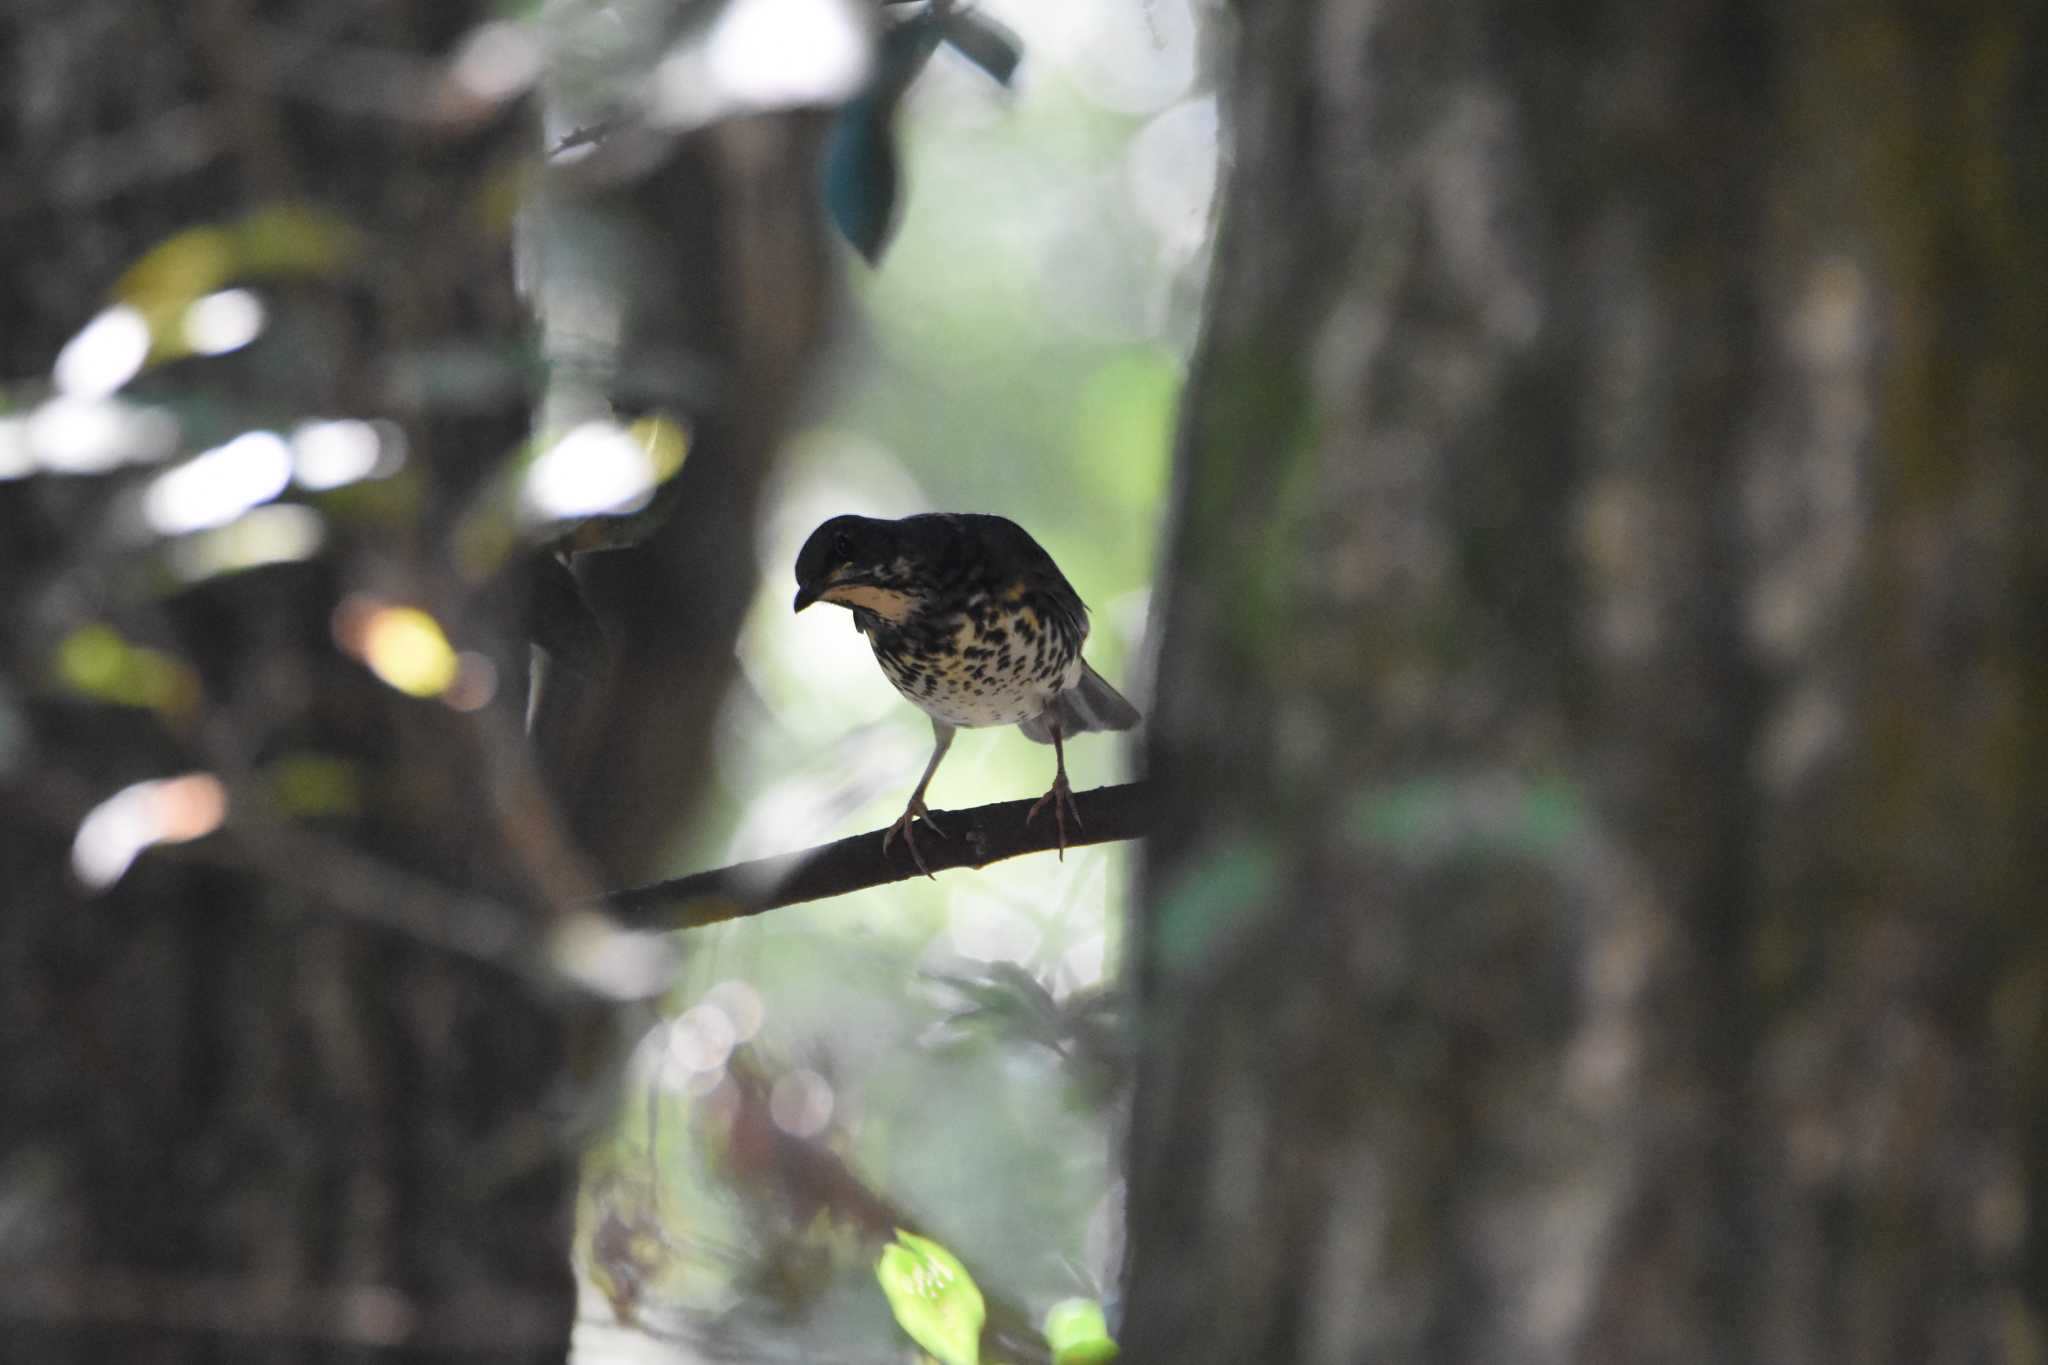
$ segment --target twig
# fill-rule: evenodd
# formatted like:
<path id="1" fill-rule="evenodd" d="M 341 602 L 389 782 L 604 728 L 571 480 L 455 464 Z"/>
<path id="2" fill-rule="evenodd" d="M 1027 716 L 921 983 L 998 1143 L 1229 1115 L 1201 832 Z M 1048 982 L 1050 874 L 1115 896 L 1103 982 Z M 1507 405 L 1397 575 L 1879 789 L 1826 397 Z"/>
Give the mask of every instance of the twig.
<path id="1" fill-rule="evenodd" d="M 752 915 L 772 909 L 904 880 L 921 874 L 900 838 L 884 854 L 880 829 L 794 853 L 751 861 L 611 893 L 602 902 L 623 924 L 640 929 L 688 929 Z M 1049 810 L 1027 828 L 1025 817 L 1034 802 L 1018 799 L 960 811 L 935 811 L 936 824 L 949 836 L 941 839 L 920 823 L 917 845 L 931 871 L 983 867 L 1000 860 L 1057 848 L 1055 825 Z M 1072 847 L 1139 838 L 1150 829 L 1152 810 L 1147 783 L 1137 782 L 1078 792 L 1074 798 L 1080 828 L 1068 828 L 1066 844 Z"/>
<path id="2" fill-rule="evenodd" d="M 563 135 L 547 155 L 552 158 L 572 149 L 599 142 L 625 124 L 626 120 L 623 116 L 613 116 L 598 121 L 592 124 L 580 126 Z"/>

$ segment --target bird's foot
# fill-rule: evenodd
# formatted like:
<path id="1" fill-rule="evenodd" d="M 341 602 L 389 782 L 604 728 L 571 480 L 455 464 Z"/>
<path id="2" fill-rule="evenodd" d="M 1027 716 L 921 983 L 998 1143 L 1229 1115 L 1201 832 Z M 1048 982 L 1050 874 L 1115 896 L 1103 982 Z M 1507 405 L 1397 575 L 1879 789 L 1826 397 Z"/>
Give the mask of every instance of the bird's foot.
<path id="1" fill-rule="evenodd" d="M 1053 806 L 1056 828 L 1058 855 L 1062 862 L 1066 845 L 1067 817 L 1071 814 L 1075 828 L 1079 831 L 1083 826 L 1068 780 L 1062 772 L 1057 774 L 1053 786 L 1032 807 L 1025 818 L 1027 826 L 1032 824 L 1042 809 L 1050 802 Z"/>
<path id="2" fill-rule="evenodd" d="M 917 869 L 928 877 L 935 880 L 935 876 L 929 869 L 917 848 L 912 827 L 915 819 L 922 816 L 926 829 L 941 838 L 948 837 L 933 819 L 929 810 L 921 799 L 913 799 L 902 814 L 884 833 L 883 850 L 885 858 L 894 839 L 900 831 Z"/>

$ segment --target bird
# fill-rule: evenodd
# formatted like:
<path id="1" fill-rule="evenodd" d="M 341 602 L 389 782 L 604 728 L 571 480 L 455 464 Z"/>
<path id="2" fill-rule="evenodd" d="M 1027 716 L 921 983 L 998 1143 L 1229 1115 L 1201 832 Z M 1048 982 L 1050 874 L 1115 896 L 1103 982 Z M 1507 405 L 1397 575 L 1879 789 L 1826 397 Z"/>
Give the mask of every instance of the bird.
<path id="1" fill-rule="evenodd" d="M 1027 826 L 1052 805 L 1060 857 L 1065 853 L 1068 817 L 1081 826 L 1064 766 L 1063 740 L 1086 731 L 1126 731 L 1141 722 L 1140 712 L 1081 657 L 1090 624 L 1085 605 L 1046 551 L 1018 524 L 1002 516 L 977 513 L 926 513 L 893 520 L 837 515 L 813 530 L 796 558 L 796 613 L 821 600 L 848 608 L 891 684 L 931 719 L 934 750 L 904 810 L 883 837 L 883 854 L 900 832 L 919 871 L 930 877 L 911 827 L 920 816 L 928 830 L 945 838 L 925 804 L 925 794 L 959 727 L 1017 726 L 1028 738 L 1055 748 L 1054 784 L 1027 812 Z"/>

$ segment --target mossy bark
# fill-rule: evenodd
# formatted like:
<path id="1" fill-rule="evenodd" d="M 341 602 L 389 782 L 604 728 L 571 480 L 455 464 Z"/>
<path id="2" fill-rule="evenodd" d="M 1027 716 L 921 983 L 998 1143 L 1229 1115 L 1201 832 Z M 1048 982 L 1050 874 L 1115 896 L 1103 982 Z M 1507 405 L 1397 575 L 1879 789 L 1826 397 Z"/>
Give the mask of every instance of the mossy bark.
<path id="1" fill-rule="evenodd" d="M 1164 798 L 1136 938 L 1143 1060 L 1131 1155 L 1130 1357 L 1140 1360 L 1912 1361 L 2039 1358 L 2048 1267 L 2048 915 L 2048 566 L 2047 235 L 2048 23 L 2026 6 L 1769 5 L 1319 3 L 1235 7 L 1226 98 L 1229 164 L 1207 325 L 1185 405 L 1151 760 Z"/>

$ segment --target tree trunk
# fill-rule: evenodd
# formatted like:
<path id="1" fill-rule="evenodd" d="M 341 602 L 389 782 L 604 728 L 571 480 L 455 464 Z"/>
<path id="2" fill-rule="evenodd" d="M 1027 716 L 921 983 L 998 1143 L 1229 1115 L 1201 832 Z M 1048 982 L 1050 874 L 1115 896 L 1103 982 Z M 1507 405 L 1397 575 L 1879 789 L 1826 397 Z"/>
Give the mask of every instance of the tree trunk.
<path id="1" fill-rule="evenodd" d="M 1149 849 L 1137 946 L 1143 1055 L 1132 1144 L 1128 1358 L 1144 1361 L 1951 1361 L 2033 1358 L 2048 1335 L 2048 918 L 2048 470 L 2048 228 L 2048 28 L 2033 9 L 1987 2 L 1926 17 L 1908 5 L 1316 3 L 1237 6 L 1226 119 L 1233 145 L 1207 322 L 1184 413 L 1151 762 L 1166 806 Z"/>
<path id="2" fill-rule="evenodd" d="M 340 15 L 287 4 L 140 6 L 87 2 L 20 7 L 5 23 L 12 108 L 3 373 L 23 391 L 112 294 L 149 316 L 161 352 L 188 301 L 229 285 L 254 289 L 268 312 L 263 333 L 234 354 L 164 360 L 127 392 L 176 416 L 188 452 L 303 418 L 389 417 L 412 461 L 396 483 L 417 521 L 373 502 L 320 504 L 333 555 L 182 579 L 179 552 L 208 542 L 135 533 L 141 469 L 0 483 L 10 721 L 0 924 L 0 1336 L 9 1359 L 45 1361 L 426 1358 L 562 1359 L 576 1300 L 566 1253 L 577 1164 L 551 1125 L 571 1087 L 570 1031 L 589 1006 L 547 980 L 548 906 L 577 879 L 527 824 L 537 800 L 512 716 L 469 717 L 387 687 L 336 646 L 349 594 L 382 594 L 432 611 L 454 640 L 516 677 L 517 645 L 475 607 L 442 539 L 527 428 L 526 329 L 511 280 L 508 212 L 491 213 L 493 184 L 530 154 L 532 133 L 516 104 L 452 109 L 444 59 L 493 9 L 487 4 L 374 7 Z M 222 784 L 227 831 L 182 853 L 147 853 L 103 895 L 66 867 L 85 813 L 124 785 L 197 770 Z M 110 708 L 71 650 L 113 637 L 150 650 L 170 688 Z"/>
<path id="3" fill-rule="evenodd" d="M 736 641 L 759 573 L 754 534 L 759 499 L 806 364 L 816 353 L 835 288 L 816 182 L 826 116 L 816 109 L 723 118 L 682 137 L 644 129 L 623 129 L 583 161 L 551 174 L 543 240 L 587 266 L 567 287 L 604 295 L 623 317 L 620 350 L 607 379 L 607 408 L 626 414 L 662 413 L 687 427 L 688 458 L 660 495 L 644 540 L 574 559 L 578 591 L 607 636 L 606 658 L 575 660 L 578 673 L 548 677 L 534 743 L 562 803 L 571 832 L 609 887 L 654 876 L 676 830 L 688 827 L 711 756 L 714 719 L 737 669 Z"/>
<path id="4" fill-rule="evenodd" d="M 693 801 L 754 565 L 747 534 L 775 428 L 829 296 L 812 178 L 819 116 L 762 114 L 674 137 L 640 134 L 634 166 L 604 150 L 559 191 L 659 251 L 663 268 L 635 278 L 626 357 L 712 377 L 666 409 L 700 432 L 669 519 L 597 572 L 590 594 L 620 658 L 578 738 L 604 769 L 603 785 L 570 782 L 562 753 L 528 761 L 517 693 L 527 664 L 503 478 L 529 433 L 536 343 L 513 282 L 513 214 L 538 154 L 519 71 L 534 31 L 500 28 L 480 56 L 465 46 L 502 6 L 28 0 L 0 20 L 10 177 L 0 211 L 0 381 L 0 902 L 0 1357 L 44 1361 L 414 1358 L 561 1361 L 576 1307 L 570 1260 L 579 1124 L 604 1118 L 615 1000 L 664 986 L 659 960 L 572 907 L 652 860 Z M 410 460 L 395 478 L 288 497 L 325 548 L 201 571 L 198 556 L 249 546 L 205 531 L 152 533 L 145 522 L 160 461 L 313 418 L 381 419 Z M 156 414 L 110 468 L 54 473 L 48 434 L 107 408 L 47 402 L 52 359 L 110 299 L 146 314 L 158 353 L 120 397 Z M 360 627 L 382 604 L 423 608 L 489 687 L 421 698 L 378 679 Z M 130 808 L 167 845 L 225 816 L 218 834 L 93 871 L 80 826 L 126 786 L 198 773 Z M 229 286 L 253 289 L 267 313 L 262 333 L 232 354 L 172 356 L 186 304 Z M 19 478 L 23 450 L 46 467 Z"/>

